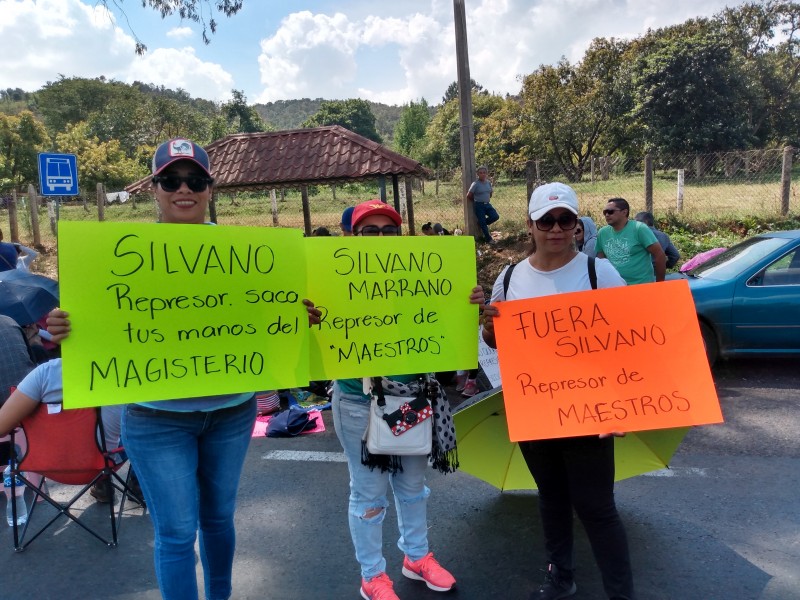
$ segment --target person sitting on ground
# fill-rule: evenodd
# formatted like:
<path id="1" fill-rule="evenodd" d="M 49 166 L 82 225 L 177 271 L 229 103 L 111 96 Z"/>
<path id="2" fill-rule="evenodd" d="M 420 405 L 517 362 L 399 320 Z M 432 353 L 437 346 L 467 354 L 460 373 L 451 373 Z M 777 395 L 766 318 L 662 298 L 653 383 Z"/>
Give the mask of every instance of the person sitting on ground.
<path id="1" fill-rule="evenodd" d="M 331 236 L 331 235 L 330 231 L 326 228 L 327 227 L 321 226 L 312 231 L 312 236 L 317 237 L 322 237 Z"/>
<path id="2" fill-rule="evenodd" d="M 428 223 L 423 224 L 421 228 L 421 231 L 423 235 L 430 236 L 434 235 L 433 226 L 431 222 L 426 222 Z"/>
<path id="3" fill-rule="evenodd" d="M 435 223 L 433 226 L 433 233 L 436 235 L 450 235 L 450 232 L 446 229 L 439 223 Z"/>

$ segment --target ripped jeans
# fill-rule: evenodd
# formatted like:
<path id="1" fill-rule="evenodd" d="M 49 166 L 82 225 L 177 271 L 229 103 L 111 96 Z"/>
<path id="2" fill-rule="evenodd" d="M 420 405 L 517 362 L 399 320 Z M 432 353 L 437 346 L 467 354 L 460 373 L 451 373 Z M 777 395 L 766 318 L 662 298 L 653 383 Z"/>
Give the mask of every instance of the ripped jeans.
<path id="1" fill-rule="evenodd" d="M 368 580 L 386 571 L 386 562 L 382 552 L 382 527 L 388 505 L 387 493 L 390 482 L 393 490 L 400 534 L 397 546 L 412 560 L 418 560 L 428 554 L 427 523 L 427 499 L 431 491 L 425 484 L 425 472 L 428 467 L 427 456 L 402 456 L 403 471 L 393 475 L 376 469 L 372 470 L 361 464 L 361 441 L 368 422 L 369 403 L 363 401 L 363 397 L 344 393 L 334 384 L 332 408 L 335 429 L 347 458 L 350 477 L 350 491 L 348 515 L 351 536 L 363 578 Z"/>

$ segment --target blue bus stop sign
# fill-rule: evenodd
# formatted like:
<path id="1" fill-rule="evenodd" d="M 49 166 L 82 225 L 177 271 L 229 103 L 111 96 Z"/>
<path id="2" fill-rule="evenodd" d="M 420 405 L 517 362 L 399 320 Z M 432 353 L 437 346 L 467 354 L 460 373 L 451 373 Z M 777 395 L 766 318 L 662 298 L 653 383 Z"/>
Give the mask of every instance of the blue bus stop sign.
<path id="1" fill-rule="evenodd" d="M 77 157 L 73 154 L 40 153 L 38 157 L 40 192 L 41 196 L 75 196 L 79 195 L 78 183 Z"/>

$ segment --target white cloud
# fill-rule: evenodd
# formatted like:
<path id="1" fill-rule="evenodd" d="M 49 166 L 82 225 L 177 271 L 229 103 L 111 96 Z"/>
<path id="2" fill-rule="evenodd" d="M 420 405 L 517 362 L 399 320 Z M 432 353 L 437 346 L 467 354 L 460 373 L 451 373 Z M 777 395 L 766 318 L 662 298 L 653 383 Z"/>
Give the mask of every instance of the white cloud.
<path id="1" fill-rule="evenodd" d="M 202 61 L 197 57 L 193 48 L 187 47 L 182 49 L 160 48 L 148 53 L 129 66 L 126 72 L 125 81 L 130 82 L 137 81 L 160 84 L 172 89 L 182 88 L 195 97 L 216 100 L 228 100 L 231 96 L 231 91 L 234 86 L 233 78 L 221 65 Z"/>
<path id="2" fill-rule="evenodd" d="M 57 80 L 59 76 L 96 78 L 100 76 L 126 82 L 137 80 L 173 88 L 181 87 L 194 96 L 215 100 L 228 99 L 234 85 L 232 76 L 219 64 L 200 60 L 192 48 L 175 49 L 161 48 L 153 50 L 142 57 L 135 55 L 135 40 L 117 25 L 114 16 L 98 5 L 85 3 L 78 0 L 0 0 L 0 36 L 5 48 L 14 48 L 13 52 L 5 51 L 0 58 L 0 88 L 18 88 L 33 92 L 48 82 Z M 172 31 L 190 30 L 180 28 Z"/>
<path id="3" fill-rule="evenodd" d="M 177 27 L 171 29 L 166 33 L 167 37 L 179 39 L 190 37 L 194 34 L 193 30 L 189 27 Z"/>
<path id="4" fill-rule="evenodd" d="M 314 15 L 307 11 L 291 14 L 282 21 L 279 29 L 274 35 L 261 41 L 261 53 L 258 59 L 262 83 L 265 87 L 258 100 L 262 102 L 284 99 L 324 96 L 328 98 L 347 97 L 348 84 L 353 81 L 356 71 L 355 51 L 359 44 L 359 30 L 344 14 L 337 13 L 331 17 L 326 15 Z"/>
<path id="5" fill-rule="evenodd" d="M 58 75 L 92 77 L 104 75 L 109 78 L 117 77 L 131 61 L 134 55 L 134 40 L 116 26 L 104 9 L 87 5 L 75 0 L 45 0 L 31 1 L 0 0 L 0 34 L 5 50 L 2 55 L 0 73 L 0 88 L 11 87 L 33 92 L 48 81 L 56 80 Z"/>
<path id="6" fill-rule="evenodd" d="M 412 3 L 417 12 L 401 15 L 388 13 L 413 9 L 401 2 L 390 7 L 374 4 L 373 15 L 350 16 L 338 13 L 331 17 L 306 11 L 288 15 L 272 35 L 262 40 L 259 62 L 263 87 L 256 101 L 309 97 L 341 98 L 360 97 L 397 105 L 423 96 L 435 103 L 439 101 L 447 86 L 457 78 L 452 3 L 434 0 L 425 6 L 420 2 Z M 563 56 L 574 62 L 580 60 L 593 38 L 600 37 L 630 38 L 643 34 L 648 27 L 660 27 L 682 22 L 691 17 L 713 15 L 727 4 L 727 0 L 675 0 L 667 4 L 649 0 L 483 0 L 467 3 L 466 12 L 471 77 L 489 90 L 498 93 L 518 93 L 521 87 L 519 76 L 533 72 L 540 64 L 553 64 Z M 369 53 L 383 57 L 383 70 L 392 73 L 391 77 L 364 78 L 361 57 Z"/>

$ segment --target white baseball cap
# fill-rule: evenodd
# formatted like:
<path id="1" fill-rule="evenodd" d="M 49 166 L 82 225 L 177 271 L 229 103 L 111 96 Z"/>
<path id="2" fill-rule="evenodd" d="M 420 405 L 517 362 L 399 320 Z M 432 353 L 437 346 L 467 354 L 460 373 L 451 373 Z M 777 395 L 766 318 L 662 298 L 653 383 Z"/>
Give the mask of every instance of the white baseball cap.
<path id="1" fill-rule="evenodd" d="M 563 208 L 567 209 L 577 216 L 578 212 L 578 199 L 574 190 L 568 185 L 558 182 L 554 182 L 539 186 L 532 192 L 529 204 L 529 213 L 531 220 L 535 221 L 539 219 L 548 212 L 554 208 Z"/>

